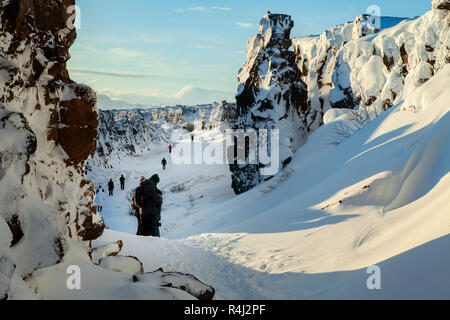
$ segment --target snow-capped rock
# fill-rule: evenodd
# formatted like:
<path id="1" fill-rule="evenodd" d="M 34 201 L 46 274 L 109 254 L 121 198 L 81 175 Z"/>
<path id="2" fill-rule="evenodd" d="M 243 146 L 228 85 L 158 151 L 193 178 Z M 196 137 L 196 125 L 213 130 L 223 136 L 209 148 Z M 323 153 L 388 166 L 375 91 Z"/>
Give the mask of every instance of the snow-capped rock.
<path id="1" fill-rule="evenodd" d="M 375 32 L 360 32 L 367 23 L 367 15 L 359 16 L 355 21 L 340 25 L 318 36 L 293 39 L 297 62 L 302 72 L 302 78 L 308 86 L 308 103 L 311 107 L 311 111 L 308 115 L 309 132 L 315 129 L 323 123 L 322 116 L 331 108 L 347 108 L 370 107 L 379 112 L 388 109 L 405 98 L 404 88 L 409 86 L 418 87 L 428 80 L 450 60 L 449 16 L 446 10 L 432 10 L 422 17 L 410 19 L 401 18 L 381 17 L 381 29 Z M 447 1 L 433 1 L 433 8 L 441 7 Z"/>
<path id="2" fill-rule="evenodd" d="M 4 103 L 0 108 L 0 129 L 1 133 L 0 152 L 0 215 L 7 223 L 12 233 L 11 250 L 15 263 L 15 275 L 19 278 L 31 276 L 36 269 L 53 265 L 61 260 L 67 251 L 67 243 L 73 240 L 82 241 L 94 239 L 102 233 L 104 225 L 93 204 L 94 188 L 83 172 L 84 162 L 94 153 L 98 119 L 95 95 L 91 89 L 71 81 L 66 70 L 66 62 L 69 57 L 69 48 L 75 39 L 75 31 L 67 29 L 66 22 L 69 17 L 67 10 L 74 1 L 4 1 L 0 6 L 0 22 L 2 29 L 0 40 L 0 100 Z"/>
<path id="3" fill-rule="evenodd" d="M 215 289 L 208 285 L 204 283 L 194 276 L 180 273 L 176 272 L 165 272 L 162 268 L 151 273 L 137 274 L 133 277 L 133 281 L 135 282 L 147 284 L 157 284 L 163 287 L 171 288 L 180 289 L 187 292 L 193 296 L 200 300 L 212 300 L 215 294 Z"/>
<path id="4" fill-rule="evenodd" d="M 433 0 L 432 2 L 432 6 L 434 9 L 445 10 L 450 10 L 450 1 L 448 0 Z"/>
<path id="5" fill-rule="evenodd" d="M 245 129 L 275 129 L 280 131 L 280 164 L 288 162 L 298 148 L 306 141 L 307 131 L 305 119 L 307 91 L 305 85 L 301 79 L 301 74 L 295 62 L 295 53 L 289 50 L 291 44 L 290 33 L 294 24 L 290 16 L 275 14 L 268 12 L 261 21 L 259 33 L 248 40 L 246 63 L 241 67 L 238 78 L 239 84 L 238 91 L 236 96 L 238 120 L 234 128 Z M 242 193 L 250 189 L 261 181 L 262 177 L 259 172 L 260 166 L 252 164 L 242 165 L 236 163 L 230 165 L 233 176 L 233 188 L 236 193 Z"/>

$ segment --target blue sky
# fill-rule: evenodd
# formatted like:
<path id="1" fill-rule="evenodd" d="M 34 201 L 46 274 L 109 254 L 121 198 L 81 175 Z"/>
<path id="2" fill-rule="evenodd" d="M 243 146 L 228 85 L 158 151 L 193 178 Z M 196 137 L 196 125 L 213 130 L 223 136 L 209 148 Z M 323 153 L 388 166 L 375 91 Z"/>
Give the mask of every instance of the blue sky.
<path id="1" fill-rule="evenodd" d="M 71 50 L 72 57 L 68 64 L 72 78 L 116 99 L 122 99 L 130 102 L 155 105 L 180 103 L 187 104 L 208 103 L 225 99 L 233 100 L 237 85 L 237 75 L 240 67 L 245 61 L 245 51 L 248 38 L 258 32 L 258 22 L 266 12 L 291 14 L 295 23 L 291 37 L 317 34 L 336 25 L 352 20 L 358 13 L 364 13 L 369 5 L 376 4 L 382 9 L 382 16 L 410 17 L 424 14 L 431 9 L 431 0 L 378 0 L 374 1 L 356 0 L 343 1 L 333 0 L 312 1 L 292 0 L 170 0 L 165 1 L 145 0 L 77 0 L 77 4 L 81 9 L 81 27 L 78 31 L 77 40 Z"/>

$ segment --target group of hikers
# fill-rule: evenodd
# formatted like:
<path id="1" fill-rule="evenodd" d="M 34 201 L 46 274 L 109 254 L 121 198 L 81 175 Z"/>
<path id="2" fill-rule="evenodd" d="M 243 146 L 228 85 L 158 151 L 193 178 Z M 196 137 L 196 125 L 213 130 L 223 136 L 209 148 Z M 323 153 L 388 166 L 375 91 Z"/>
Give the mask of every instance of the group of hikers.
<path id="1" fill-rule="evenodd" d="M 161 226 L 161 211 L 163 199 L 162 192 L 156 187 L 160 181 L 160 177 L 156 174 L 148 179 L 141 177 L 139 186 L 134 190 L 130 205 L 134 215 L 138 221 L 138 226 L 137 235 L 144 236 L 160 237 L 159 227 Z M 105 199 L 105 190 L 101 186 L 97 189 L 95 201 L 97 205 L 97 211 L 102 213 Z M 115 184 L 111 178 L 107 184 L 110 197 L 114 195 Z M 125 190 L 125 178 L 122 174 L 119 180 L 121 189 L 121 190 Z M 161 162 L 164 171 L 166 170 L 168 162 L 164 157 Z M 173 151 L 173 146 L 169 144 L 169 153 Z"/>
<path id="2" fill-rule="evenodd" d="M 97 205 L 97 211 L 102 213 L 103 209 L 103 204 L 105 200 L 105 192 L 102 186 L 99 186 L 96 191 L 96 196 L 95 201 Z M 114 190 L 114 183 L 112 179 L 110 179 L 107 185 L 108 185 L 109 197 L 113 196 Z M 122 174 L 119 180 L 121 188 L 121 190 L 125 190 L 125 183 L 126 179 Z"/>
<path id="3" fill-rule="evenodd" d="M 114 183 L 112 179 L 110 179 L 108 183 L 109 196 L 113 196 L 114 189 L 115 187 Z M 125 188 L 125 182 L 126 180 L 124 176 L 122 174 L 119 180 L 121 189 L 123 191 Z M 104 191 L 102 187 L 103 193 Z"/>
<path id="4" fill-rule="evenodd" d="M 161 162 L 161 163 L 163 170 L 166 170 L 168 162 L 167 162 L 166 158 L 163 158 Z M 168 150 L 169 148 L 169 152 L 171 155 L 173 148 L 173 146 L 171 145 L 169 145 Z"/>
<path id="5" fill-rule="evenodd" d="M 137 235 L 146 236 L 160 237 L 159 227 L 161 226 L 161 222 L 162 192 L 156 187 L 160 180 L 159 176 L 156 174 L 149 179 L 142 177 L 140 179 L 140 184 L 134 191 L 130 206 L 133 211 L 133 215 L 138 219 L 138 226 Z M 102 213 L 105 199 L 105 190 L 101 186 L 97 189 L 95 201 L 97 205 L 97 211 Z M 114 184 L 112 179 L 109 179 L 108 185 L 109 195 L 113 197 Z M 125 190 L 125 179 L 123 175 L 120 177 L 121 190 Z"/>

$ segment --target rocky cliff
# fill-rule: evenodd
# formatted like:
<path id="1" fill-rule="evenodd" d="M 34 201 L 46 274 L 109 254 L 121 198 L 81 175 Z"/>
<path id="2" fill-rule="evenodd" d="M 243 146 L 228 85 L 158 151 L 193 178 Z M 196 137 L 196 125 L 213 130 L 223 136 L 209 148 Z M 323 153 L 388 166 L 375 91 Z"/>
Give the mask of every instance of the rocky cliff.
<path id="1" fill-rule="evenodd" d="M 0 220 L 9 226 L 9 230 L 2 232 L 2 241 L 12 252 L 14 268 L 8 268 L 7 279 L 14 275 L 23 278 L 30 277 L 36 269 L 50 266 L 61 261 L 67 250 L 69 240 L 89 241 L 102 234 L 104 226 L 93 204 L 94 192 L 92 184 L 83 172 L 84 163 L 95 152 L 95 138 L 97 134 L 98 117 L 95 93 L 89 88 L 71 81 L 66 68 L 66 62 L 69 58 L 69 49 L 76 37 L 76 32 L 65 27 L 69 17 L 68 8 L 74 1 L 2 1 L 0 8 L 0 21 L 2 33 L 0 39 L 0 140 Z M 7 289 L 3 296 L 8 295 Z"/>

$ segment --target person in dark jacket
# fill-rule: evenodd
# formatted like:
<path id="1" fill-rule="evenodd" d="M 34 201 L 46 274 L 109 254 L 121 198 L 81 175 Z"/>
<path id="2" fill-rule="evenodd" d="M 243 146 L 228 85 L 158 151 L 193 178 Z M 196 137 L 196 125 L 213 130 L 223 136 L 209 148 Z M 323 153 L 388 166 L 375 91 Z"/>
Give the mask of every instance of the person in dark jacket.
<path id="1" fill-rule="evenodd" d="M 162 202 L 162 193 L 158 192 L 154 182 L 149 179 L 141 178 L 140 186 L 135 190 L 131 205 L 138 213 L 138 228 L 137 235 L 159 237 L 159 225 Z"/>
<path id="2" fill-rule="evenodd" d="M 141 210 L 140 205 L 140 201 L 137 199 L 142 195 L 140 194 L 141 190 L 141 186 L 139 186 L 139 187 L 135 189 L 133 196 L 131 200 L 130 208 L 132 209 L 133 215 L 137 218 L 138 222 L 138 226 L 137 235 L 143 235 L 142 232 L 142 222 L 140 210 Z M 145 176 L 140 178 L 140 183 L 144 182 L 146 180 Z"/>
<path id="3" fill-rule="evenodd" d="M 125 182 L 126 180 L 122 174 L 120 178 L 121 190 L 124 190 L 125 188 Z"/>
<path id="4" fill-rule="evenodd" d="M 167 161 L 164 157 L 161 162 L 162 166 L 163 166 L 163 170 L 166 170 L 167 162 Z"/>
<path id="5" fill-rule="evenodd" d="M 153 233 L 154 233 L 156 237 L 160 237 L 160 233 L 159 228 L 161 225 L 161 213 L 162 201 L 161 204 L 158 206 L 157 206 L 155 211 L 157 215 L 157 220 L 156 218 L 157 224 L 154 225 L 153 229 Z M 157 188 L 157 186 L 160 181 L 160 179 L 158 175 L 156 174 L 149 179 L 154 182 L 156 192 L 162 197 L 162 191 Z"/>
<path id="6" fill-rule="evenodd" d="M 109 196 L 113 196 L 114 187 L 114 183 L 113 182 L 111 178 L 108 184 Z"/>

